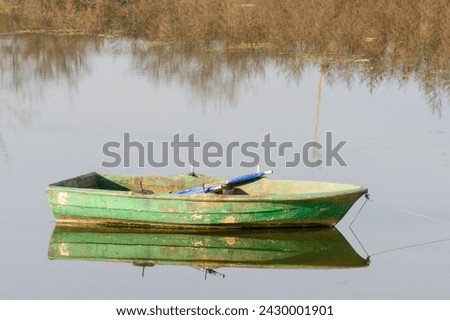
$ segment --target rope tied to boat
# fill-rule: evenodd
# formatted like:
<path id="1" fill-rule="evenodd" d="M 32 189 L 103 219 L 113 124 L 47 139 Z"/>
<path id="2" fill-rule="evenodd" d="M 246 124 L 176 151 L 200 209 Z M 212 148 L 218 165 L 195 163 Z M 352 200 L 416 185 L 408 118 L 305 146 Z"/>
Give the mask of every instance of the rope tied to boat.
<path id="1" fill-rule="evenodd" d="M 445 220 L 432 217 L 421 214 L 408 210 L 392 206 L 382 202 L 371 199 L 369 193 L 365 193 L 364 195 L 366 199 L 360 208 L 358 212 L 352 221 L 349 226 L 350 231 L 352 232 L 356 239 L 359 244 L 364 251 L 367 256 L 367 260 L 374 256 L 406 249 L 423 246 L 446 242 L 450 241 L 450 238 L 443 239 L 430 241 L 422 243 L 418 243 L 386 250 L 370 254 L 366 250 L 354 232 L 352 226 L 362 211 L 368 201 L 369 201 L 379 206 L 382 206 L 390 209 L 396 212 L 398 212 L 425 219 L 436 222 L 445 224 L 450 226 L 450 221 Z"/>
<path id="2" fill-rule="evenodd" d="M 408 210 L 392 206 L 385 203 L 379 201 L 375 201 L 372 199 L 368 198 L 368 200 L 377 205 L 386 207 L 387 208 L 391 209 L 394 211 L 400 212 L 406 214 L 417 217 L 426 219 L 432 221 L 442 223 L 449 225 L 450 225 L 450 221 L 446 220 L 444 220 L 428 216 L 421 214 Z"/>
<path id="3" fill-rule="evenodd" d="M 428 216 L 411 211 L 389 205 L 385 203 L 371 199 L 369 193 L 365 193 L 364 195 L 366 199 L 364 203 L 362 205 L 358 212 L 350 224 L 350 228 L 351 227 L 357 218 L 368 201 L 369 201 L 377 205 L 386 207 L 395 211 L 426 219 L 428 220 L 446 224 L 450 226 L 450 221 L 440 219 Z"/>
<path id="4" fill-rule="evenodd" d="M 367 191 L 364 195 L 366 200 L 364 202 L 360 208 L 358 212 L 350 224 L 350 230 L 351 228 L 351 227 L 355 221 L 358 217 L 364 207 L 369 200 L 372 201 L 370 198 L 370 196 L 368 192 Z"/>
<path id="5" fill-rule="evenodd" d="M 349 226 L 349 229 L 365 253 L 367 257 L 366 258 L 370 263 L 370 255 L 366 250 L 364 246 L 356 235 L 352 228 L 353 223 L 354 223 L 362 211 L 367 202 L 367 201 L 371 200 L 368 192 L 367 192 L 363 195 L 365 196 L 365 200 L 361 207 L 352 221 Z"/>
<path id="6" fill-rule="evenodd" d="M 439 243 L 447 242 L 450 241 L 450 238 L 445 238 L 447 239 L 443 239 L 431 241 L 423 243 L 412 244 L 410 245 L 399 247 L 378 252 L 372 254 L 368 257 L 369 259 L 374 256 L 392 252 L 398 251 L 415 247 L 425 246 L 434 244 Z"/>

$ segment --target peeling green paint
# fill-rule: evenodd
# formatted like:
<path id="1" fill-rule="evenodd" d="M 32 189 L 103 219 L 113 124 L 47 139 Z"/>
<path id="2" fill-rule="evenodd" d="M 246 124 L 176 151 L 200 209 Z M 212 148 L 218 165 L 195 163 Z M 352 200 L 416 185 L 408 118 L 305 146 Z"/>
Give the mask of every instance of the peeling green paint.
<path id="1" fill-rule="evenodd" d="M 175 191 L 204 183 L 219 181 L 224 178 L 203 176 L 195 177 L 184 175 L 167 177 L 108 175 L 92 173 L 50 185 L 47 189 L 49 203 L 58 224 L 94 224 L 106 226 L 137 226 L 230 228 L 257 227 L 304 226 L 334 226 L 346 213 L 357 199 L 367 192 L 366 188 L 353 185 L 321 182 L 264 179 L 238 187 L 234 194 L 209 194 L 181 195 L 173 194 Z"/>

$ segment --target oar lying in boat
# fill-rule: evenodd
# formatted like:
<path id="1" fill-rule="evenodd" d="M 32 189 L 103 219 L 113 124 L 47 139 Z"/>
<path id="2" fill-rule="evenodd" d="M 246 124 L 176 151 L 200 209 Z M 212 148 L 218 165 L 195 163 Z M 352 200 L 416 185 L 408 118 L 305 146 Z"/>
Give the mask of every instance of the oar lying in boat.
<path id="1" fill-rule="evenodd" d="M 244 175 L 229 179 L 221 181 L 203 185 L 197 186 L 190 188 L 182 190 L 176 192 L 176 194 L 193 194 L 206 193 L 217 192 L 221 190 L 226 187 L 231 187 L 248 183 L 258 180 L 274 172 L 271 170 L 266 171 L 254 173 Z"/>

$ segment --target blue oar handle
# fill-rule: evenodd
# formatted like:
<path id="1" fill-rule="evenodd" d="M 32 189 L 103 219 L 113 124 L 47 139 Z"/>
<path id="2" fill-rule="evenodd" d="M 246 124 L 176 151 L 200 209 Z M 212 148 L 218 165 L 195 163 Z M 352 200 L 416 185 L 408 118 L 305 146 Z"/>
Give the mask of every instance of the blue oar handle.
<path id="1" fill-rule="evenodd" d="M 240 176 L 227 180 L 226 186 L 227 185 L 236 185 L 242 183 L 253 181 L 253 180 L 261 178 L 269 174 L 273 173 L 272 169 L 267 171 L 258 173 L 253 173 Z"/>
<path id="2" fill-rule="evenodd" d="M 197 186 L 187 189 L 181 190 L 176 192 L 176 194 L 190 194 L 207 193 L 214 192 L 220 190 L 225 186 L 229 186 L 238 185 L 246 183 L 259 179 L 269 174 L 273 173 L 272 169 L 267 171 L 258 173 L 253 173 L 240 176 L 230 179 L 226 180 L 205 185 Z"/>

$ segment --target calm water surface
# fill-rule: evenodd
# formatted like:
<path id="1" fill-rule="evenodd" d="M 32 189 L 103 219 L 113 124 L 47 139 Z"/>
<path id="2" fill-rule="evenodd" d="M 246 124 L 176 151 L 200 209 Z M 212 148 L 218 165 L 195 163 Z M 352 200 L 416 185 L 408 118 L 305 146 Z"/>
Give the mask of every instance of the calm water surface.
<path id="1" fill-rule="evenodd" d="M 150 48 L 142 43 L 115 39 L 102 41 L 88 38 L 44 36 L 3 36 L 0 40 L 1 73 L 0 100 L 0 249 L 0 299 L 365 299 L 449 299 L 450 235 L 450 123 L 448 84 L 437 83 L 431 87 L 411 74 L 400 80 L 380 71 L 376 83 L 365 77 L 363 61 L 355 62 L 347 71 L 328 69 L 318 61 L 302 60 L 301 69 L 291 65 L 294 60 L 257 51 L 224 54 L 219 48 L 202 54 L 162 47 Z M 55 225 L 45 194 L 46 184 L 93 171 L 130 174 L 180 174 L 189 170 L 171 164 L 164 168 L 140 167 L 135 154 L 129 166 L 110 169 L 101 166 L 102 161 L 109 160 L 101 151 L 106 141 L 123 141 L 123 133 L 129 132 L 133 140 L 144 143 L 170 141 L 178 132 L 184 140 L 192 132 L 200 142 L 215 141 L 222 143 L 254 141 L 261 142 L 268 132 L 276 142 L 291 141 L 298 147 L 314 139 L 323 142 L 327 131 L 332 131 L 335 139 L 348 141 L 340 153 L 349 166 L 309 168 L 303 165 L 292 168 L 284 167 L 284 158 L 275 154 L 274 178 L 316 180 L 352 183 L 367 186 L 374 202 L 368 202 L 352 226 L 354 234 L 348 228 L 364 201 L 359 200 L 337 227 L 361 258 L 371 254 L 370 265 L 362 268 L 301 269 L 218 268 L 225 278 L 210 276 L 205 282 L 203 272 L 187 266 L 156 266 L 145 270 L 145 277 L 141 277 L 141 269 L 129 263 L 48 260 L 48 246 Z M 197 172 L 221 176 L 231 176 L 247 173 L 249 169 L 238 167 L 242 157 L 236 152 L 232 167 L 207 168 L 202 164 Z"/>

